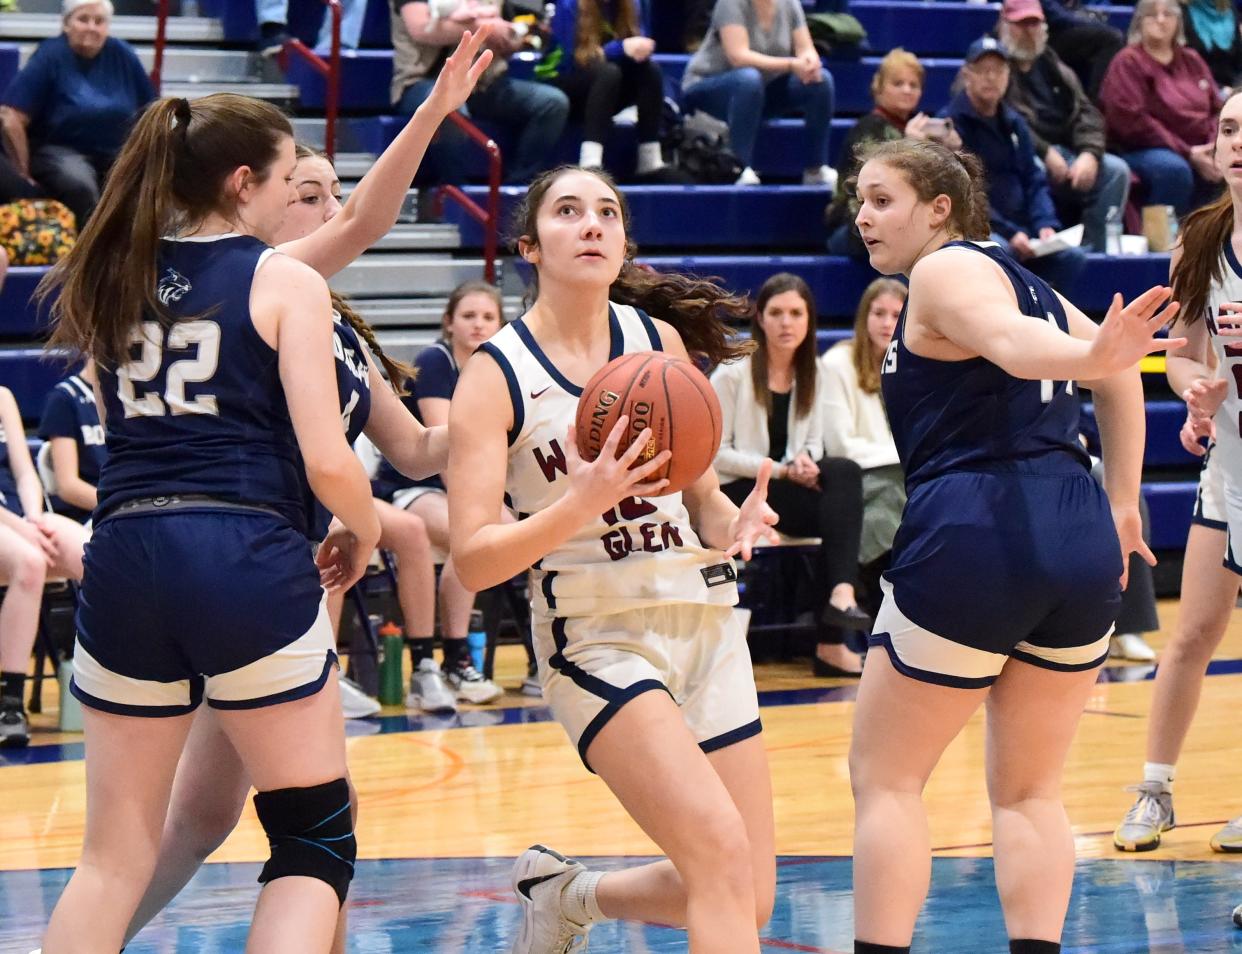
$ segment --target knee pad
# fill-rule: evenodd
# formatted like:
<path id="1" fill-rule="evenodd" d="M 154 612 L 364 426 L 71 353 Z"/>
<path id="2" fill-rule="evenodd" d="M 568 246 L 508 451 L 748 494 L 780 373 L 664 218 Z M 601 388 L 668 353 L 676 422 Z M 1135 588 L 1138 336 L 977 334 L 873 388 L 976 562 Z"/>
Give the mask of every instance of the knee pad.
<path id="1" fill-rule="evenodd" d="M 316 878 L 332 886 L 343 906 L 353 874 L 357 847 L 352 823 L 348 782 L 344 777 L 330 782 L 306 788 L 290 788 L 256 793 L 254 802 L 257 814 L 269 840 L 270 855 L 257 880 L 264 884 L 282 877 L 297 876 Z"/>

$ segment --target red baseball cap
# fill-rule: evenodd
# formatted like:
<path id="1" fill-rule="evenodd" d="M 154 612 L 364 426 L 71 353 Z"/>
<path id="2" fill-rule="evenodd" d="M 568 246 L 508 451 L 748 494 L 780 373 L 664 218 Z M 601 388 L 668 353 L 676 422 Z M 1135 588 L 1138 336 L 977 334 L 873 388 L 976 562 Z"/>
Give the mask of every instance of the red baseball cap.
<path id="1" fill-rule="evenodd" d="M 1040 0 L 1004 0 L 1002 8 L 1002 15 L 1007 22 L 1019 22 L 1024 20 L 1035 19 L 1044 21 L 1045 17 Z"/>

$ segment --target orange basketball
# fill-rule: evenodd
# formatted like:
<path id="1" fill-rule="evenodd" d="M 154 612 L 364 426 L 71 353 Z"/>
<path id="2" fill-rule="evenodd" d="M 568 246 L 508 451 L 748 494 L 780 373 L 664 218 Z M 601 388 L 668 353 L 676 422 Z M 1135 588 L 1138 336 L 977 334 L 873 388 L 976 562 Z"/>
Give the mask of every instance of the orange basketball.
<path id="1" fill-rule="evenodd" d="M 649 426 L 653 435 L 638 461 L 647 462 L 666 448 L 673 452 L 668 464 L 649 479 L 669 479 L 663 494 L 677 493 L 693 483 L 712 463 L 722 439 L 722 414 L 717 397 L 708 379 L 689 361 L 657 352 L 628 353 L 608 363 L 590 379 L 579 400 L 576 419 L 576 436 L 579 453 L 588 462 L 596 459 L 614 424 L 622 415 L 629 415 L 627 432 L 619 442 L 618 455 L 628 448 L 635 437 Z"/>

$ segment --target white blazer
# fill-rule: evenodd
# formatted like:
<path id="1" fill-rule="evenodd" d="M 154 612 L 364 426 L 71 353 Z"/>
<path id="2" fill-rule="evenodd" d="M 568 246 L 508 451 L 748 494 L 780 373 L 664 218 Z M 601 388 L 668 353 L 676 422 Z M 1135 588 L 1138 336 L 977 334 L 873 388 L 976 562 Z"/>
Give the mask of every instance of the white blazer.
<path id="1" fill-rule="evenodd" d="M 852 341 L 844 341 L 831 348 L 819 359 L 820 377 L 818 400 L 823 422 L 823 445 L 827 456 L 848 458 L 856 462 L 863 470 L 900 463 L 880 394 L 866 394 L 860 388 L 852 360 Z"/>

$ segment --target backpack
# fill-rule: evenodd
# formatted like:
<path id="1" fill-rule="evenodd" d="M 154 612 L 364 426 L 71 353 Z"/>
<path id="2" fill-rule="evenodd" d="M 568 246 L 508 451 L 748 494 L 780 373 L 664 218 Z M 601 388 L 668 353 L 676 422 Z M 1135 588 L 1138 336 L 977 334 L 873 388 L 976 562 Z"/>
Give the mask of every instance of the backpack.
<path id="1" fill-rule="evenodd" d="M 53 264 L 66 254 L 77 240 L 76 217 L 61 203 L 55 200 L 21 199 L 0 205 L 0 248 L 7 253 L 11 265 L 18 266 L 43 266 Z"/>
<path id="2" fill-rule="evenodd" d="M 668 144 L 672 147 L 677 167 L 700 184 L 733 184 L 741 174 L 743 166 L 737 156 L 729 150 L 730 140 L 728 124 L 701 110 L 696 110 L 671 129 L 668 136 Z"/>
<path id="3" fill-rule="evenodd" d="M 843 47 L 860 47 L 867 42 L 867 31 L 856 17 L 848 13 L 813 13 L 806 16 L 807 25 L 815 45 L 822 51 L 834 52 Z"/>

